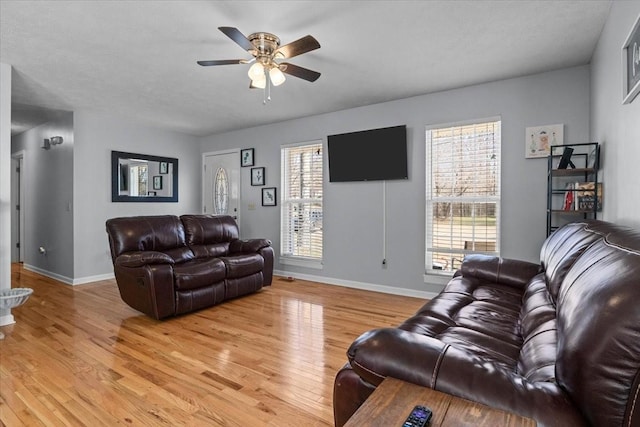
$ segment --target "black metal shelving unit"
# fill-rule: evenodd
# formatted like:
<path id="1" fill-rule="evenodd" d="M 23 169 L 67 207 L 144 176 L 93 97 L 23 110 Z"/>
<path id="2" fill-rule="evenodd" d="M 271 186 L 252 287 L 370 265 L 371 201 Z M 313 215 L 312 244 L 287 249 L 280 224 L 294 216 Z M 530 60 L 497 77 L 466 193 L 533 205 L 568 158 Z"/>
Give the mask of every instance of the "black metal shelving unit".
<path id="1" fill-rule="evenodd" d="M 600 144 L 596 142 L 585 143 L 554 145 L 550 146 L 550 154 L 548 158 L 547 193 L 547 236 L 564 224 L 580 218 L 589 219 L 596 219 L 598 214 L 601 209 L 603 196 L 602 185 L 599 179 L 600 159 Z M 561 159 L 565 150 L 574 150 L 570 157 L 571 163 L 567 168 L 558 168 Z M 568 197 L 573 201 L 570 205 L 567 201 Z M 575 182 L 578 178 L 582 182 Z"/>

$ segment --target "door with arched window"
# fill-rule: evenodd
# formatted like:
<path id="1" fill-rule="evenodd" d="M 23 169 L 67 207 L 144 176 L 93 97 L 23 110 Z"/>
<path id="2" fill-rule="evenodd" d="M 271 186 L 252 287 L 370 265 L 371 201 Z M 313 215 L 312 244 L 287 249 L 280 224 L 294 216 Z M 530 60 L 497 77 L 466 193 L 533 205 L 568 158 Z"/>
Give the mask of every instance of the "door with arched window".
<path id="1" fill-rule="evenodd" d="M 215 153 L 205 153 L 203 156 L 203 211 L 205 214 L 224 215 L 229 215 L 235 218 L 238 223 L 240 222 L 240 165 L 240 156 L 238 150 Z"/>

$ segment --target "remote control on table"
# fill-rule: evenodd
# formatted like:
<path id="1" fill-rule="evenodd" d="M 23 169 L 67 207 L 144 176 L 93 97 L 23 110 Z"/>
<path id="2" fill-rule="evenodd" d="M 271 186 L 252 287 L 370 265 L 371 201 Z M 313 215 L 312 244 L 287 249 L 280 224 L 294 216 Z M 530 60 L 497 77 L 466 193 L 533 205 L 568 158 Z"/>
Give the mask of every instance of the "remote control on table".
<path id="1" fill-rule="evenodd" d="M 430 420 L 432 416 L 432 411 L 428 408 L 424 406 L 418 405 L 413 408 L 413 409 L 405 421 L 402 425 L 402 427 L 424 427 L 428 425 Z"/>

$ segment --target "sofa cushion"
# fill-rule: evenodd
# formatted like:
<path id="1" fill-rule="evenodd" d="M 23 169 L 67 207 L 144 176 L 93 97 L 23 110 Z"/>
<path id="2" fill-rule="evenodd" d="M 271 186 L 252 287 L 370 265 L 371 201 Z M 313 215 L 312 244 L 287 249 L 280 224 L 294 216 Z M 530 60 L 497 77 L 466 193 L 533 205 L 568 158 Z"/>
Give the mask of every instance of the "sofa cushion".
<path id="1" fill-rule="evenodd" d="M 199 288 L 221 282 L 225 279 L 226 273 L 226 268 L 224 263 L 217 258 L 194 260 L 173 266 L 175 287 L 178 290 L 186 290 Z"/>
<path id="2" fill-rule="evenodd" d="M 229 247 L 230 243 L 238 239 L 239 235 L 238 227 L 236 222 L 231 216 L 223 215 L 183 215 L 180 218 L 184 224 L 187 244 L 189 245 L 197 258 L 216 257 L 229 254 Z"/>
<path id="3" fill-rule="evenodd" d="M 262 271 L 264 266 L 264 258 L 258 254 L 238 254 L 240 255 L 222 257 L 218 258 L 226 265 L 226 275 L 228 279 L 248 276 Z"/>
<path id="4" fill-rule="evenodd" d="M 524 378 L 530 381 L 555 381 L 555 366 L 557 347 L 557 333 L 556 308 L 546 286 L 544 272 L 531 279 L 523 296 L 520 325 L 523 342 L 518 359 L 517 372 Z"/>

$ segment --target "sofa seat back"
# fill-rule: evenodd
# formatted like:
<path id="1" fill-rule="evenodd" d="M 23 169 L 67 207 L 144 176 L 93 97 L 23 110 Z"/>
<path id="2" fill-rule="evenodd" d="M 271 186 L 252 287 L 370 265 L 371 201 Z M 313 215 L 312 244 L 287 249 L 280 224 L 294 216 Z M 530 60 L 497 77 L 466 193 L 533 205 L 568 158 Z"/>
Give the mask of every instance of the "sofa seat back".
<path id="1" fill-rule="evenodd" d="M 558 351 L 556 367 L 557 380 L 592 425 L 603 426 L 640 426 L 640 232 L 606 223 L 585 224 L 585 230 L 604 235 L 601 239 L 589 246 L 568 271 L 560 287 L 557 306 L 558 332 Z"/>
<path id="2" fill-rule="evenodd" d="M 186 244 L 184 227 L 179 217 L 171 215 L 162 216 L 148 216 L 115 218 L 107 220 L 106 227 L 109 238 L 112 258 L 114 264 L 117 257 L 128 252 L 161 252 L 167 255 L 176 263 L 186 262 L 194 258 L 194 254 Z"/>
<path id="3" fill-rule="evenodd" d="M 193 252 L 196 258 L 201 258 L 218 257 L 228 255 L 231 242 L 238 240 L 239 236 L 239 231 L 236 221 L 230 216 L 184 215 L 180 217 L 185 228 L 186 242 Z"/>
<path id="4" fill-rule="evenodd" d="M 580 255 L 594 242 L 602 237 L 602 233 L 598 231 L 598 223 L 593 223 L 593 228 L 587 228 L 588 221 L 568 224 L 557 230 L 546 239 L 541 248 L 541 265 L 545 273 L 545 279 L 551 297 L 554 303 L 556 302 L 560 287 L 564 278 L 569 270 Z"/>

